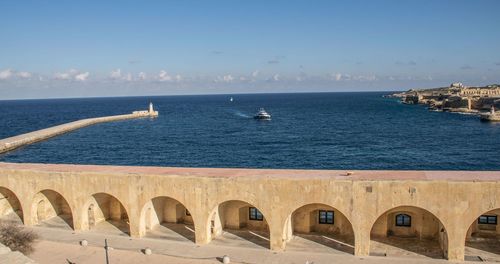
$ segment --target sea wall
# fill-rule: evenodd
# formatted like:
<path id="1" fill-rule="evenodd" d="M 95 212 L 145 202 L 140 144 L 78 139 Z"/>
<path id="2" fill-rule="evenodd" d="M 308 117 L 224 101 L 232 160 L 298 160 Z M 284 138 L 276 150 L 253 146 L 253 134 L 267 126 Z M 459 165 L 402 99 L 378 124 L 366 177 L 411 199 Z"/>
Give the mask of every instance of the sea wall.
<path id="1" fill-rule="evenodd" d="M 268 233 L 270 250 L 284 250 L 293 233 L 313 231 L 352 235 L 354 255 L 365 256 L 370 253 L 370 241 L 374 235 L 410 235 L 424 239 L 432 237 L 441 245 L 444 256 L 451 260 L 464 260 L 465 241 L 468 231 L 480 215 L 500 208 L 500 172 L 458 171 L 362 171 L 304 170 L 222 169 L 72 165 L 0 163 L 0 194 L 9 201 L 2 204 L 1 212 L 15 212 L 28 227 L 44 219 L 47 206 L 54 207 L 53 211 L 64 216 L 76 232 L 83 232 L 105 220 L 122 221 L 131 237 L 142 237 L 152 225 L 162 221 L 178 223 L 185 220 L 193 224 L 196 244 L 207 244 L 225 228 L 246 228 Z M 330 228 L 324 225 L 317 229 L 317 210 L 330 211 L 335 218 Z M 412 228 L 407 230 L 395 224 L 393 219 L 402 213 L 412 217 Z M 257 208 L 263 217 L 257 215 L 253 208 Z"/>
<path id="2" fill-rule="evenodd" d="M 0 153 L 2 153 L 27 145 L 41 141 L 53 137 L 79 129 L 85 127 L 100 123 L 116 121 L 139 118 L 151 116 L 147 111 L 143 112 L 140 112 L 135 112 L 131 114 L 119 115 L 84 119 L 35 131 L 11 137 L 0 140 Z"/>

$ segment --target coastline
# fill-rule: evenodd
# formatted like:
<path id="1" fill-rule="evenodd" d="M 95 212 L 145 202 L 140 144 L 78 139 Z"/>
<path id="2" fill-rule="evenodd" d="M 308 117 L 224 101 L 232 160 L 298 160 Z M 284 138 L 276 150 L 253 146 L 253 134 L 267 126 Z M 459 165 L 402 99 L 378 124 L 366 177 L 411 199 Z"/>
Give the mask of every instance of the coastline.
<path id="1" fill-rule="evenodd" d="M 389 98 L 398 98 L 401 103 L 409 105 L 427 105 L 428 110 L 432 111 L 456 113 L 460 114 L 475 115 L 480 117 L 481 121 L 500 121 L 500 115 L 495 112 L 495 108 L 500 108 L 500 86 L 496 84 L 480 87 L 467 87 L 460 83 L 453 83 L 448 87 L 422 89 L 411 89 L 405 92 L 395 93 L 385 96 Z"/>

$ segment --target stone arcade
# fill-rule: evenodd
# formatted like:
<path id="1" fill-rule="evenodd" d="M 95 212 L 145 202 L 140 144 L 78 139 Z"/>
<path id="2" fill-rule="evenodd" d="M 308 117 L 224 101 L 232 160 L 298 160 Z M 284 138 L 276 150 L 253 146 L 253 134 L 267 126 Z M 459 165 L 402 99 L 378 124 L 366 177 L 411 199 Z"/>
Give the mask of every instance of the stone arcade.
<path id="1" fill-rule="evenodd" d="M 259 243 L 271 250 L 284 250 L 297 235 L 321 243 L 331 240 L 344 251 L 360 256 L 379 253 L 374 245 L 384 244 L 402 248 L 431 257 L 444 258 L 455 261 L 463 260 L 467 247 L 478 248 L 498 255 L 498 216 L 500 212 L 500 172 L 450 171 L 354 171 L 348 175 L 345 171 L 323 170 L 203 169 L 195 168 L 142 167 L 0 163 L 0 214 L 2 220 L 22 222 L 26 225 L 52 225 L 80 232 L 105 232 L 104 225 L 111 225 L 121 232 L 137 238 L 164 228 L 180 228 L 198 245 L 209 243 L 224 231 L 237 233 L 241 238 L 248 234 L 261 238 Z"/>

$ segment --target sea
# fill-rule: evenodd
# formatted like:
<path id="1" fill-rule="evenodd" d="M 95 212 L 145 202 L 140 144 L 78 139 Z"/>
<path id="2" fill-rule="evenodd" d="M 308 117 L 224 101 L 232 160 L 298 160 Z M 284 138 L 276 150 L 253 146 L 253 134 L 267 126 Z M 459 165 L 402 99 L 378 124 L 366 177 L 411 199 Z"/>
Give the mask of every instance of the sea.
<path id="1" fill-rule="evenodd" d="M 24 100 L 0 101 L 0 139 L 84 118 L 123 114 L 138 110 L 146 110 L 150 101 L 160 113 L 159 118 L 146 118 L 98 124 L 71 132 L 0 155 L 0 162 L 126 165 L 185 167 L 274 168 L 278 169 L 413 170 L 500 170 L 500 124 L 481 122 L 477 116 L 443 112 L 433 112 L 420 105 L 404 105 L 394 98 L 383 98 L 390 92 L 358 92 L 354 93 L 314 93 L 166 96 L 66 99 Z M 271 121 L 254 120 L 253 115 L 262 107 L 273 116 Z"/>

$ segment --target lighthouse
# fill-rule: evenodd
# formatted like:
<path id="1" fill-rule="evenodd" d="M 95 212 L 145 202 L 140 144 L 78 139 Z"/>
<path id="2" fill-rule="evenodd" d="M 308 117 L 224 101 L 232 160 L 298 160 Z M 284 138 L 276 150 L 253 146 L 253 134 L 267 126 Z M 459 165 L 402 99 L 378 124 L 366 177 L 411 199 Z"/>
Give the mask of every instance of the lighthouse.
<path id="1" fill-rule="evenodd" d="M 149 108 L 148 110 L 134 111 L 131 113 L 134 115 L 142 116 L 147 117 L 145 116 L 153 117 L 157 117 L 159 115 L 158 111 L 155 111 L 152 102 L 149 103 Z"/>
<path id="2" fill-rule="evenodd" d="M 151 101 L 149 104 L 149 113 L 150 115 L 154 114 L 154 111 L 153 104 Z"/>

